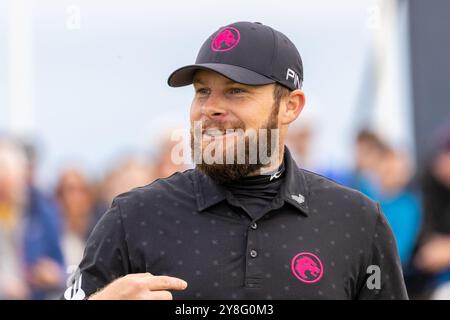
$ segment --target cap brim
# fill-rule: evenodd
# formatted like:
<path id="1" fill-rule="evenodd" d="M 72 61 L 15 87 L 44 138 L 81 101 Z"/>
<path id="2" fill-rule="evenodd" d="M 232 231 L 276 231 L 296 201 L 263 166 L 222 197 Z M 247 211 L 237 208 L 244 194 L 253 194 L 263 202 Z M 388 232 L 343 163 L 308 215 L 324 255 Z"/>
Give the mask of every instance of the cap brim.
<path id="1" fill-rule="evenodd" d="M 263 85 L 277 82 L 276 81 L 252 71 L 242 67 L 232 65 L 217 63 L 205 63 L 203 64 L 197 64 L 185 66 L 176 70 L 169 76 L 168 81 L 169 86 L 174 87 L 179 87 L 192 84 L 196 71 L 201 70 L 207 70 L 214 71 L 236 82 L 249 85 Z"/>

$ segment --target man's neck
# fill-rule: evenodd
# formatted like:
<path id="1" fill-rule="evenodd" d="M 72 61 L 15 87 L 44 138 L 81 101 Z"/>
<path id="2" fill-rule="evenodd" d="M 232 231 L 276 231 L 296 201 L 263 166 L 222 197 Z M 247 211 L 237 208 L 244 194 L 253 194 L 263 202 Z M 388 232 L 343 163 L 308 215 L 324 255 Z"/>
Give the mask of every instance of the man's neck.
<path id="1" fill-rule="evenodd" d="M 271 161 L 266 165 L 248 175 L 249 176 L 266 175 L 270 175 L 278 170 L 278 169 L 282 163 L 284 158 L 284 146 L 283 146 L 278 154 L 275 159 L 271 159 Z"/>

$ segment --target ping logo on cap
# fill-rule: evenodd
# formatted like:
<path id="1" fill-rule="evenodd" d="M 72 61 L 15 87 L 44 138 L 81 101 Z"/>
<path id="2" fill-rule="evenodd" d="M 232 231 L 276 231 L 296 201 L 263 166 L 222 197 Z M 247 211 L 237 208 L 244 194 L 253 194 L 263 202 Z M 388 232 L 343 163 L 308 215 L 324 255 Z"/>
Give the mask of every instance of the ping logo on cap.
<path id="1" fill-rule="evenodd" d="M 233 27 L 226 27 L 218 32 L 217 34 L 213 39 L 211 43 L 211 50 L 217 52 L 224 52 L 228 51 L 232 49 L 239 43 L 240 39 L 240 34 L 239 30 Z"/>
<path id="2" fill-rule="evenodd" d="M 301 86 L 300 78 L 299 78 L 298 74 L 294 71 L 288 67 L 286 75 L 286 80 L 291 81 L 293 82 L 295 87 L 298 88 L 302 87 Z"/>

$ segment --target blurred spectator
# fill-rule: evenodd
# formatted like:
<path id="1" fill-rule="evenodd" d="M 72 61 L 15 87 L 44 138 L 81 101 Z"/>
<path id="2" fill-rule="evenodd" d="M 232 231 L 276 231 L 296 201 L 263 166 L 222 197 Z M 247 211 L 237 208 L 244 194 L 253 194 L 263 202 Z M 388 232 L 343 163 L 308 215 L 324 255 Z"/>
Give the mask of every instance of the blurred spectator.
<path id="1" fill-rule="evenodd" d="M 62 254 L 59 245 L 59 227 L 56 209 L 52 202 L 34 187 L 32 183 L 32 173 L 29 169 L 33 167 L 27 160 L 23 147 L 11 140 L 1 140 L 0 145 L 0 280 L 0 297 L 7 299 L 23 299 L 28 298 L 39 299 L 51 297 L 63 284 L 64 278 Z"/>
<path id="2" fill-rule="evenodd" d="M 311 118 L 302 118 L 296 120 L 292 127 L 288 130 L 286 144 L 291 152 L 292 156 L 298 165 L 303 169 L 318 173 L 341 184 L 348 185 L 349 176 L 349 172 L 343 168 L 338 168 L 328 164 L 319 164 L 319 159 L 313 158 L 314 152 L 313 153 L 314 141 L 314 129 L 317 128 Z"/>
<path id="3" fill-rule="evenodd" d="M 355 154 L 355 167 L 350 186 L 364 193 L 379 203 L 393 231 L 396 240 L 400 258 L 404 269 L 408 264 L 417 241 L 421 223 L 421 213 L 419 197 L 418 193 L 410 189 L 408 185 L 413 176 L 413 172 L 412 161 L 403 153 L 399 151 L 390 149 L 388 145 L 377 135 L 369 130 L 365 129 L 359 132 L 356 139 Z"/>
<path id="4" fill-rule="evenodd" d="M 372 186 L 372 191 L 366 190 L 372 198 L 379 202 L 384 213 L 393 231 L 396 240 L 401 262 L 404 267 L 408 264 L 415 246 L 420 228 L 421 222 L 421 209 L 418 194 L 407 188 L 407 186 L 412 177 L 412 167 L 410 159 L 404 154 L 398 151 L 390 150 L 385 150 L 378 164 L 375 169 L 377 184 Z"/>
<path id="5" fill-rule="evenodd" d="M 310 170 L 314 170 L 316 166 L 311 158 L 311 147 L 313 131 L 310 123 L 303 121 L 300 124 L 300 118 L 294 126 L 288 132 L 288 137 L 286 143 L 292 155 L 299 166 L 305 169 Z"/>
<path id="6" fill-rule="evenodd" d="M 155 178 L 164 178 L 169 176 L 176 172 L 182 172 L 188 168 L 184 163 L 178 164 L 174 163 L 172 159 L 172 152 L 177 144 L 179 144 L 179 141 L 173 141 L 168 137 L 163 139 L 158 149 L 159 153 L 156 158 L 155 170 Z"/>
<path id="7" fill-rule="evenodd" d="M 128 191 L 134 188 L 146 185 L 152 182 L 155 178 L 155 167 L 148 162 L 137 157 L 129 156 L 122 160 L 116 162 L 114 166 L 106 174 L 99 188 L 99 196 L 96 208 L 96 213 L 95 217 L 97 221 L 110 206 L 115 196 Z"/>
<path id="8" fill-rule="evenodd" d="M 78 168 L 67 168 L 62 171 L 56 189 L 56 195 L 64 221 L 64 233 L 62 239 L 62 246 L 65 259 L 66 265 L 71 266 L 77 266 L 81 260 L 84 250 L 86 240 L 91 230 L 94 210 L 94 197 L 92 189 L 83 173 Z"/>
<path id="9" fill-rule="evenodd" d="M 25 267 L 22 262 L 22 253 L 17 239 L 23 237 L 20 233 L 19 226 L 22 222 L 22 216 L 25 205 L 26 173 L 26 159 L 24 154 L 20 148 L 9 141 L 0 140 L 0 299 L 24 299 L 30 297 L 30 291 L 25 280 Z"/>
<path id="10" fill-rule="evenodd" d="M 444 131 L 438 142 L 435 153 L 423 177 L 423 190 L 425 221 L 422 233 L 420 246 L 417 254 L 415 258 L 415 265 L 420 269 L 427 273 L 435 275 L 433 285 L 440 285 L 446 282 L 450 281 L 450 128 L 448 131 Z M 447 295 L 447 299 L 450 299 L 450 295 Z"/>
<path id="11" fill-rule="evenodd" d="M 355 149 L 355 164 L 354 171 L 351 178 L 349 180 L 349 186 L 368 194 L 372 188 L 374 182 L 375 184 L 377 167 L 383 156 L 384 152 L 386 152 L 388 148 L 386 144 L 374 133 L 366 129 L 362 129 L 357 135 Z"/>

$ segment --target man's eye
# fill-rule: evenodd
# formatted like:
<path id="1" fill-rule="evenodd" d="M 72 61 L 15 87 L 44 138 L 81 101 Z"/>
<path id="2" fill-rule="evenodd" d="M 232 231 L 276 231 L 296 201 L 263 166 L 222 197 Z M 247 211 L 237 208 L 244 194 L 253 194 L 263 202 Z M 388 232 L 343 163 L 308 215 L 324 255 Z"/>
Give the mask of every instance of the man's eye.
<path id="1" fill-rule="evenodd" d="M 244 90 L 240 88 L 231 88 L 229 92 L 232 94 L 239 94 L 244 92 Z"/>
<path id="2" fill-rule="evenodd" d="M 196 93 L 201 95 L 205 95 L 209 94 L 209 89 L 205 88 L 200 88 L 196 90 Z"/>

